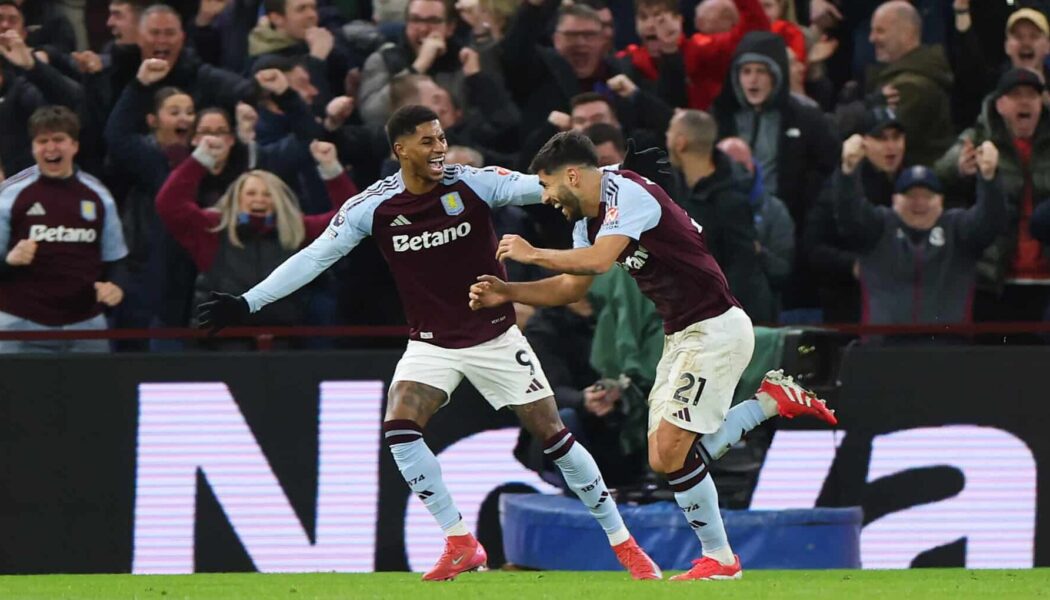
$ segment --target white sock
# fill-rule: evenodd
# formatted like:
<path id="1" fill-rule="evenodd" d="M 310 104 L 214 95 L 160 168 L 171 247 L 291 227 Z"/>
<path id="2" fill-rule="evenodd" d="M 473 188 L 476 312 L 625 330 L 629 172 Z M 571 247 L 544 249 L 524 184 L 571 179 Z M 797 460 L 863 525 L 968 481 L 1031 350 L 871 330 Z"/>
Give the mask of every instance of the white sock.
<path id="1" fill-rule="evenodd" d="M 705 434 L 700 437 L 700 444 L 712 461 L 718 459 L 726 453 L 730 447 L 741 439 L 743 435 L 750 431 L 772 416 L 767 411 L 766 402 L 760 398 L 759 400 L 749 400 L 742 402 L 730 410 L 719 430 L 711 434 Z M 775 401 L 769 399 L 767 395 L 761 394 L 773 404 L 773 415 L 777 414 Z"/>
<path id="2" fill-rule="evenodd" d="M 393 420 L 383 423 L 384 438 L 402 475 L 412 491 L 422 502 L 435 519 L 446 535 L 463 535 L 469 533 L 462 521 L 462 517 L 443 481 L 439 461 L 423 440 L 421 428 L 414 422 L 409 420 Z"/>
<path id="3" fill-rule="evenodd" d="M 564 429 L 544 443 L 544 453 L 558 466 L 570 488 L 574 491 L 605 531 L 611 545 L 616 545 L 628 539 L 630 535 L 604 482 L 594 459 L 582 445 L 577 443 L 568 429 Z"/>
<path id="4" fill-rule="evenodd" d="M 734 560 L 718 505 L 718 496 L 713 480 L 707 472 L 707 467 L 696 452 L 691 452 L 683 468 L 666 476 L 676 500 L 690 526 L 699 539 L 702 547 L 703 555 L 711 557 L 726 565 L 732 564 Z"/>

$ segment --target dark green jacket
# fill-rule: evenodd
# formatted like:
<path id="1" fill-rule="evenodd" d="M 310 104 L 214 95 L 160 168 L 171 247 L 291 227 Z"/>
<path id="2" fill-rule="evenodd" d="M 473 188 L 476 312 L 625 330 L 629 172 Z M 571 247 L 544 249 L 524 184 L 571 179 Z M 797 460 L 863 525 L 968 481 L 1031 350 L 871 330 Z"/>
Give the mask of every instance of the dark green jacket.
<path id="1" fill-rule="evenodd" d="M 647 441 L 648 395 L 653 386 L 656 368 L 662 354 L 664 337 L 662 321 L 650 300 L 643 295 L 632 278 L 624 269 L 614 268 L 594 279 L 588 295 L 594 309 L 596 321 L 591 352 L 591 365 L 602 378 L 620 379 L 625 375 L 631 383 L 623 390 L 621 398 L 626 418 L 620 443 L 626 455 L 645 449 Z"/>
<path id="2" fill-rule="evenodd" d="M 1004 121 L 995 109 L 995 99 L 991 95 L 986 99 L 980 116 L 974 125 L 960 134 L 957 141 L 935 164 L 935 172 L 948 189 L 973 188 L 975 177 L 962 177 L 958 172 L 957 161 L 965 140 L 970 140 L 976 147 L 985 141 L 991 141 L 999 151 L 998 176 L 1004 193 L 1007 213 L 1007 224 L 1003 232 L 985 252 L 978 266 L 978 284 L 982 289 L 999 290 L 1003 284 L 1016 251 L 1019 228 L 1020 210 L 1026 178 L 1031 177 L 1033 189 L 1033 205 L 1037 206 L 1050 197 L 1050 118 L 1048 107 L 1044 107 L 1033 138 L 1032 161 L 1027 172 L 1023 167 L 1012 137 Z"/>
<path id="3" fill-rule="evenodd" d="M 877 91 L 886 85 L 895 86 L 901 98 L 896 112 L 907 134 L 905 165 L 932 165 L 951 145 L 954 134 L 951 112 L 952 72 L 942 46 L 921 46 L 891 64 L 870 66 L 866 80 L 869 93 Z"/>

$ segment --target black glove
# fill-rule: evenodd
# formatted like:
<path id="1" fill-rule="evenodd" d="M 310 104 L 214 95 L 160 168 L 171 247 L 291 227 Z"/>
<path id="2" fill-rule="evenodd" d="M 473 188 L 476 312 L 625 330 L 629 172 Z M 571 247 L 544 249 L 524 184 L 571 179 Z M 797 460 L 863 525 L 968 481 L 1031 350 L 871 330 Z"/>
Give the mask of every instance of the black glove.
<path id="1" fill-rule="evenodd" d="M 201 303 L 198 308 L 198 327 L 202 329 L 210 329 L 209 333 L 213 335 L 226 327 L 244 322 L 250 313 L 248 304 L 242 297 L 214 291 L 209 294 L 208 301 Z"/>
<path id="2" fill-rule="evenodd" d="M 674 189 L 672 168 L 665 151 L 656 147 L 652 147 L 636 152 L 633 138 L 627 140 L 624 160 L 621 165 L 621 169 L 632 171 L 654 182 L 670 195 Z"/>

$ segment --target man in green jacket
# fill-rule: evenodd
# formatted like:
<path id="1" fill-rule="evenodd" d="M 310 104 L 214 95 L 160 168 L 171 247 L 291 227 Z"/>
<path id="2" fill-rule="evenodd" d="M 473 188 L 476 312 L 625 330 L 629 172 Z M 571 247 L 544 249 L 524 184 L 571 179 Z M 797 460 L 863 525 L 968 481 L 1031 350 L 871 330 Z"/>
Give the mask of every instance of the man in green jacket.
<path id="1" fill-rule="evenodd" d="M 951 117 L 952 74 L 942 47 L 921 45 L 922 19 L 911 3 L 901 0 L 883 3 L 872 16 L 870 40 L 874 47 L 878 63 L 869 69 L 866 79 L 869 93 L 881 94 L 887 104 L 895 109 L 909 140 L 905 157 L 905 165 L 929 165 L 938 159 L 951 144 L 954 132 Z"/>
<path id="2" fill-rule="evenodd" d="M 1031 235 L 1029 222 L 1034 210 L 1050 196 L 1050 117 L 1043 103 L 1044 84 L 1038 74 L 1023 68 L 1014 68 L 1003 74 L 995 91 L 985 101 L 981 115 L 973 126 L 962 133 L 955 144 L 935 165 L 936 174 L 952 189 L 972 187 L 976 170 L 976 148 L 988 140 L 1000 149 L 999 171 L 1006 203 L 1007 223 L 1005 230 L 986 251 L 978 266 L 978 284 L 982 292 L 975 300 L 975 317 L 979 320 L 1029 321 L 1041 320 L 1050 290 L 1050 266 L 1043 245 Z"/>

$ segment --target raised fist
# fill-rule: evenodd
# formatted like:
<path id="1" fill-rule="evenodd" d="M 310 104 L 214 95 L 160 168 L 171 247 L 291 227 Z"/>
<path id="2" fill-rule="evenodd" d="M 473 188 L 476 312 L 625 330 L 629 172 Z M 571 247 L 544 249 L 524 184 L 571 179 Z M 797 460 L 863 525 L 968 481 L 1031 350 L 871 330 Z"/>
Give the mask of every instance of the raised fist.
<path id="1" fill-rule="evenodd" d="M 611 90 L 618 95 L 624 98 L 628 98 L 634 94 L 638 88 L 636 84 L 625 74 L 619 74 L 609 79 L 606 83 Z"/>
<path id="2" fill-rule="evenodd" d="M 999 152 L 996 146 L 990 141 L 984 141 L 976 150 L 976 158 L 977 166 L 982 178 L 986 180 L 991 180 L 995 178 L 999 157 Z"/>
<path id="3" fill-rule="evenodd" d="M 167 76 L 170 71 L 171 65 L 166 61 L 162 59 L 149 58 L 144 60 L 141 64 L 137 74 L 137 78 L 140 83 L 145 86 L 149 86 L 162 80 Z"/>
<path id="4" fill-rule="evenodd" d="M 570 115 L 560 111 L 552 111 L 548 117 L 548 122 L 561 131 L 568 131 L 571 127 L 571 119 Z"/>
<path id="5" fill-rule="evenodd" d="M 338 96 L 330 101 L 326 107 L 324 125 L 329 131 L 333 131 L 341 127 L 346 120 L 352 114 L 355 107 L 355 103 L 353 98 L 348 96 Z"/>
<path id="6" fill-rule="evenodd" d="M 305 40 L 309 49 L 310 55 L 320 60 L 325 60 L 333 49 L 334 43 L 334 37 L 330 31 L 324 28 L 315 26 L 308 29 L 305 34 Z"/>
<path id="7" fill-rule="evenodd" d="M 277 96 L 281 95 L 288 89 L 289 85 L 288 79 L 284 73 L 278 69 L 274 68 L 270 68 L 261 70 L 255 74 L 255 79 L 263 89 Z"/>
<path id="8" fill-rule="evenodd" d="M 464 75 L 469 77 L 478 73 L 481 71 L 480 54 L 472 48 L 465 47 L 461 49 L 458 57 L 462 67 Z"/>
<path id="9" fill-rule="evenodd" d="M 313 140 L 309 147 L 312 156 L 319 166 L 324 167 L 339 167 L 338 156 L 334 144 L 317 140 Z"/>
<path id="10" fill-rule="evenodd" d="M 865 156 L 866 150 L 864 140 L 860 134 L 854 134 L 843 143 L 842 152 L 842 169 L 844 173 L 851 174 L 856 168 Z"/>

